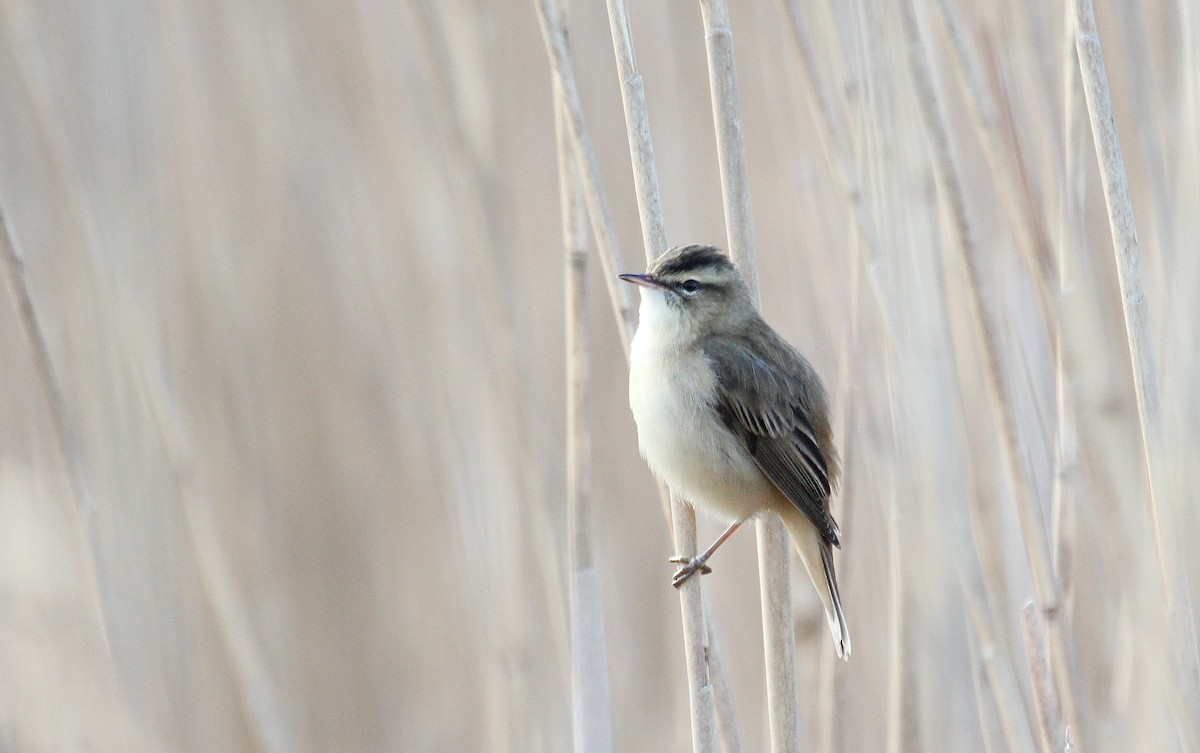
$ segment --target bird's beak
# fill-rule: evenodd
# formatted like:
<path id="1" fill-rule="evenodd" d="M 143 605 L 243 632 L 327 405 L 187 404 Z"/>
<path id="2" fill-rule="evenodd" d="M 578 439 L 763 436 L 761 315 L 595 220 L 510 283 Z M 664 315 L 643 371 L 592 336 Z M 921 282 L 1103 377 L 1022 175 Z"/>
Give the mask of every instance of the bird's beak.
<path id="1" fill-rule="evenodd" d="M 667 290 L 668 286 L 650 275 L 644 274 L 622 274 L 617 276 L 622 280 L 639 286 L 652 289 Z"/>

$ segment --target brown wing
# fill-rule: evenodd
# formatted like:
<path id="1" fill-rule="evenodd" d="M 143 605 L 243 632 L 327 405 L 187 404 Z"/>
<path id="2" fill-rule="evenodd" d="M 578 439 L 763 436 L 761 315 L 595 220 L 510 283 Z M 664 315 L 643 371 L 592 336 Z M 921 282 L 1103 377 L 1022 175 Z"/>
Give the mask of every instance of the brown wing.
<path id="1" fill-rule="evenodd" d="M 769 329 L 767 336 L 750 339 L 714 338 L 704 343 L 704 349 L 718 375 L 718 399 L 715 407 L 724 424 L 739 437 L 758 466 L 773 484 L 812 521 L 825 540 L 834 546 L 840 546 L 838 526 L 828 511 L 830 495 L 837 483 L 838 461 L 832 443 L 824 391 L 811 365 L 793 348 Z"/>

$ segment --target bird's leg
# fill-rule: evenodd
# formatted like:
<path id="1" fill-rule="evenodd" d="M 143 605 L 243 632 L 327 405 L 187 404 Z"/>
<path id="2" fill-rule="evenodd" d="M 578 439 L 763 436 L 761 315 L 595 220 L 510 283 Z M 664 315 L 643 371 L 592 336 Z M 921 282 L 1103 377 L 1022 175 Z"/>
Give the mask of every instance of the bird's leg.
<path id="1" fill-rule="evenodd" d="M 708 549 L 698 556 L 690 558 L 676 556 L 669 559 L 670 562 L 682 565 L 673 575 L 672 584 L 676 589 L 680 588 L 686 580 L 696 573 L 707 574 L 711 572 L 711 568 L 706 565 L 707 561 L 713 554 L 748 518 L 748 516 L 739 519 L 732 523 L 716 540 Z"/>

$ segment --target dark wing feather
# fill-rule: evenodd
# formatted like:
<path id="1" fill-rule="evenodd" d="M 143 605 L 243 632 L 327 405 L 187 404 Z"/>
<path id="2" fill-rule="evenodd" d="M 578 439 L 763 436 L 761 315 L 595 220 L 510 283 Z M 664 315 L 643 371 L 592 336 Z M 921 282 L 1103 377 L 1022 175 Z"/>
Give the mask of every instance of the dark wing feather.
<path id="1" fill-rule="evenodd" d="M 707 340 L 702 346 L 717 373 L 718 384 L 716 409 L 724 424 L 739 437 L 758 466 L 773 484 L 812 521 L 827 542 L 839 547 L 839 529 L 829 512 L 829 498 L 837 482 L 838 462 L 829 427 L 825 393 L 811 365 L 793 348 L 759 322 L 767 332 L 766 338 L 757 334 L 753 339 L 724 337 Z"/>

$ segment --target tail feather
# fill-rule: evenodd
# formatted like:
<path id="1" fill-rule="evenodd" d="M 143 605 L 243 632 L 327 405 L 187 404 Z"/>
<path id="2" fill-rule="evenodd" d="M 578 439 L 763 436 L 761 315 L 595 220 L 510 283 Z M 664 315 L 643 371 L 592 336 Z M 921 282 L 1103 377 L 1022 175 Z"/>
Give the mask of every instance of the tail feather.
<path id="1" fill-rule="evenodd" d="M 781 517 L 822 602 L 839 658 L 848 660 L 851 652 L 851 642 L 845 617 L 842 608 L 832 553 L 832 547 L 823 539 L 818 531 L 798 509 L 793 508 L 784 512 Z"/>
<path id="2" fill-rule="evenodd" d="M 846 620 L 842 608 L 833 559 L 832 548 L 828 543 L 822 542 L 821 547 L 821 553 L 824 575 L 834 614 L 829 615 L 829 607 L 826 606 L 827 615 L 839 657 L 848 661 L 851 651 L 851 643 Z"/>

